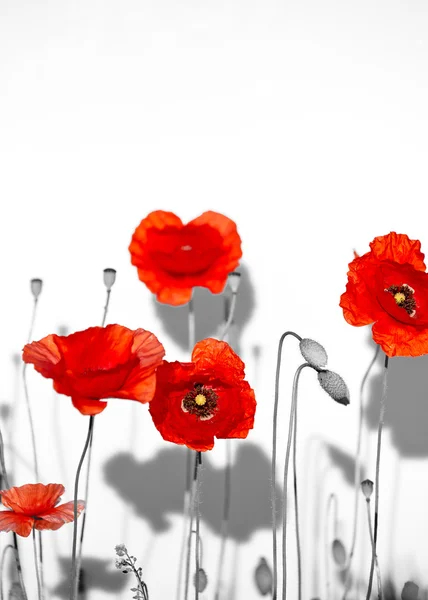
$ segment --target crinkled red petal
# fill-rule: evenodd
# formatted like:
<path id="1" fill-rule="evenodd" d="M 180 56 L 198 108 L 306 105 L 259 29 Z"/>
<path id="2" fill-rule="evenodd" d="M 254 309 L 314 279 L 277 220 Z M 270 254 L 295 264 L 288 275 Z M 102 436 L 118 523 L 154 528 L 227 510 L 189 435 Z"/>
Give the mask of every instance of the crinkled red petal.
<path id="1" fill-rule="evenodd" d="M 374 258 L 381 261 L 386 260 L 390 260 L 400 264 L 408 263 L 418 270 L 425 271 L 426 267 L 424 261 L 424 255 L 421 251 L 421 244 L 419 240 L 412 240 L 405 234 L 398 234 L 395 232 L 390 232 L 388 235 L 376 237 L 370 244 L 371 253 Z"/>
<path id="2" fill-rule="evenodd" d="M 34 516 L 55 506 L 61 496 L 64 492 L 64 486 L 61 484 L 50 484 L 46 485 L 38 483 L 36 484 L 27 484 L 17 487 L 13 487 L 8 490 L 4 490 L 0 492 L 3 505 L 17 513 L 25 514 L 29 516 Z"/>
<path id="3" fill-rule="evenodd" d="M 23 537 L 28 537 L 33 529 L 34 519 L 28 516 L 22 514 L 18 514 L 11 511 L 0 511 L 0 531 L 7 532 L 12 531 L 19 535 Z"/>

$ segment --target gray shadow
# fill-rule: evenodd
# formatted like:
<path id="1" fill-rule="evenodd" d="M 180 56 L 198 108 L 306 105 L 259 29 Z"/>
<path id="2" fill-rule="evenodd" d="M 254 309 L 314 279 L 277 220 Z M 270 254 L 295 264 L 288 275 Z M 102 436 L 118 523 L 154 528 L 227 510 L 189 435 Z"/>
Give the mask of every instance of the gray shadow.
<path id="1" fill-rule="evenodd" d="M 114 567 L 115 558 L 114 552 L 112 552 L 112 560 L 103 560 L 95 558 L 83 558 L 82 563 L 82 572 L 79 584 L 79 600 L 87 600 L 87 593 L 96 590 L 108 592 L 120 592 L 126 587 L 134 587 L 135 579 L 133 574 L 126 575 Z M 70 582 L 71 560 L 69 557 L 63 557 L 59 559 L 60 565 L 60 582 L 56 587 L 51 590 L 52 594 L 65 600 L 68 600 L 70 593 Z"/>
<path id="2" fill-rule="evenodd" d="M 325 443 L 326 450 L 333 465 L 339 469 L 346 483 L 352 486 L 354 485 L 355 470 L 356 462 L 355 457 L 347 452 L 338 447 L 328 443 Z M 361 482 L 366 478 L 364 465 L 361 465 Z"/>
<path id="3" fill-rule="evenodd" d="M 428 456 L 428 398 L 427 385 L 428 355 L 420 357 L 394 357 L 389 360 L 388 385 L 386 402 L 385 425 L 390 431 L 392 443 L 403 458 L 424 458 Z M 376 430 L 378 426 L 383 373 L 384 355 L 380 353 L 377 366 L 377 372 L 369 383 L 369 400 L 365 415 L 366 422 L 369 429 Z"/>
<path id="4" fill-rule="evenodd" d="M 197 287 L 193 289 L 193 300 L 195 315 L 196 341 L 210 337 L 217 337 L 220 326 L 225 322 L 225 315 L 230 296 L 230 290 L 226 284 L 224 292 L 220 294 L 212 294 L 207 288 Z M 229 342 L 236 352 L 240 355 L 240 337 L 243 330 L 250 319 L 255 307 L 254 290 L 248 269 L 244 264 L 235 269 L 241 276 L 234 319 L 233 335 L 229 336 Z M 172 306 L 158 302 L 153 295 L 152 301 L 155 307 L 156 314 L 162 323 L 164 330 L 180 348 L 188 350 L 188 305 Z"/>
<path id="5" fill-rule="evenodd" d="M 130 453 L 121 453 L 111 458 L 104 466 L 104 476 L 106 481 L 120 496 L 127 504 L 131 504 L 137 515 L 146 520 L 155 532 L 166 532 L 171 526 L 171 515 L 182 515 L 185 480 L 186 449 L 179 446 L 161 449 L 154 458 L 145 462 L 138 462 Z M 271 528 L 270 471 L 270 461 L 267 455 L 255 444 L 240 442 L 231 471 L 231 493 L 229 537 L 237 542 L 246 542 L 256 530 Z M 216 534 L 220 535 L 225 473 L 224 468 L 217 468 L 212 465 L 208 453 L 203 453 L 201 476 L 201 499 L 200 510 L 202 519 Z M 276 485 L 276 498 L 280 498 L 280 488 Z M 279 500 L 277 500 L 277 509 L 279 512 Z"/>

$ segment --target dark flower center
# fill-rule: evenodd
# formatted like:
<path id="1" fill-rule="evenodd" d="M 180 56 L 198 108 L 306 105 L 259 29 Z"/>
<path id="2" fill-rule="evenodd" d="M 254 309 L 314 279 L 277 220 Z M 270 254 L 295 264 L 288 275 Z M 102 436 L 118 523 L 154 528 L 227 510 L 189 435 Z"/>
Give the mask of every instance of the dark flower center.
<path id="1" fill-rule="evenodd" d="M 199 383 L 195 383 L 193 389 L 186 394 L 181 403 L 181 407 L 184 412 L 198 416 L 200 420 L 208 420 L 212 418 L 217 410 L 217 405 L 218 395 L 210 388 L 208 388 Z"/>
<path id="2" fill-rule="evenodd" d="M 405 283 L 399 286 L 393 285 L 385 289 L 385 291 L 390 293 L 394 298 L 397 305 L 402 308 L 408 313 L 410 317 L 414 317 L 416 313 L 416 301 L 414 295 L 415 290 Z"/>

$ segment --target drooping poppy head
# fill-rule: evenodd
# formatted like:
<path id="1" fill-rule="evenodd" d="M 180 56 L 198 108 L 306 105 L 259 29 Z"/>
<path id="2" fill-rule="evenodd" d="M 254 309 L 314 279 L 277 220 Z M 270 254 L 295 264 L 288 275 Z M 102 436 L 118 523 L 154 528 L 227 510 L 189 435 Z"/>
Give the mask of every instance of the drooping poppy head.
<path id="1" fill-rule="evenodd" d="M 409 239 L 407 235 L 392 232 L 387 235 L 375 238 L 370 245 L 371 251 L 361 256 L 356 256 L 349 265 L 348 280 L 346 291 L 341 297 L 340 304 L 347 322 L 356 327 L 374 323 L 372 330 L 373 339 L 389 357 L 398 356 L 419 356 L 428 353 L 428 277 L 420 242 Z"/>
<path id="2" fill-rule="evenodd" d="M 210 338 L 197 342 L 192 353 L 192 362 L 186 363 L 164 361 L 157 371 L 157 383 L 155 395 L 149 407 L 154 424 L 165 440 L 186 446 L 197 451 L 204 451 L 212 449 L 214 445 L 214 438 L 246 438 L 250 429 L 253 428 L 256 403 L 254 392 L 244 377 L 244 364 L 227 343 Z"/>
<path id="3" fill-rule="evenodd" d="M 29 484 L 0 491 L 2 504 L 10 510 L 0 512 L 0 531 L 8 532 L 12 531 L 23 537 L 28 537 L 33 529 L 42 530 L 57 530 L 65 524 L 74 521 L 74 501 L 57 506 L 60 501 L 60 496 L 66 491 L 62 484 L 51 484 L 45 485 L 38 483 L 36 484 Z M 84 502 L 80 500 L 77 503 L 77 516 L 84 510 Z"/>
<path id="4" fill-rule="evenodd" d="M 25 345 L 23 352 L 23 360 L 27 363 L 32 363 L 37 371 L 47 378 L 53 379 L 53 386 L 57 392 L 71 397 L 74 406 L 84 415 L 95 415 L 103 411 L 108 404 L 102 399 L 111 398 L 129 399 L 145 403 L 152 399 L 156 383 L 156 369 L 161 363 L 165 352 L 163 346 L 151 332 L 140 329 L 133 331 L 123 326 L 114 324 L 103 327 L 93 327 L 67 336 L 49 335 L 41 340 Z"/>
<path id="5" fill-rule="evenodd" d="M 154 211 L 141 221 L 134 233 L 129 248 L 132 264 L 137 267 L 139 279 L 155 294 L 160 302 L 173 305 L 186 304 L 191 298 L 193 288 L 197 286 L 205 287 L 214 293 L 222 292 L 226 283 L 228 274 L 236 268 L 242 255 L 240 237 L 235 223 L 224 215 L 211 211 L 206 212 L 185 225 L 174 213 L 163 211 Z"/>

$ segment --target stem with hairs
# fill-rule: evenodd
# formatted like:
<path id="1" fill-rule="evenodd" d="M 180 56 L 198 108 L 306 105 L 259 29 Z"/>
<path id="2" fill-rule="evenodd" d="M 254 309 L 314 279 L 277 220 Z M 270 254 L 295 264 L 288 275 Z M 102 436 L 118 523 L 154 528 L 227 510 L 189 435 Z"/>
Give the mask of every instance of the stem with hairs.
<path id="1" fill-rule="evenodd" d="M 278 574 L 277 541 L 277 524 L 276 501 L 276 467 L 277 445 L 277 426 L 278 414 L 279 392 L 280 373 L 281 365 L 282 349 L 285 338 L 289 335 L 294 336 L 299 342 L 303 339 L 299 335 L 291 331 L 284 332 L 279 341 L 277 359 L 275 382 L 275 393 L 273 417 L 273 433 L 272 450 L 271 473 L 271 493 L 272 515 L 273 552 L 273 584 L 272 586 L 273 600 L 277 600 Z"/>

